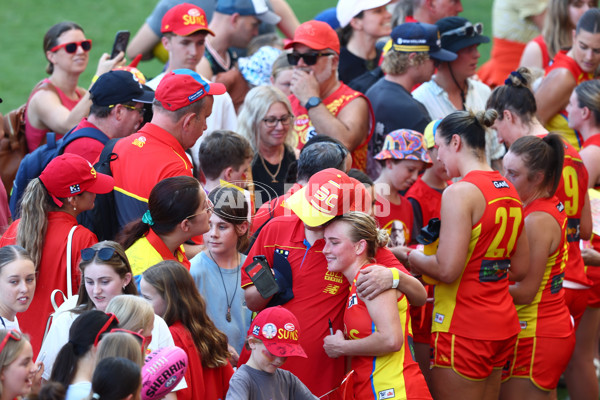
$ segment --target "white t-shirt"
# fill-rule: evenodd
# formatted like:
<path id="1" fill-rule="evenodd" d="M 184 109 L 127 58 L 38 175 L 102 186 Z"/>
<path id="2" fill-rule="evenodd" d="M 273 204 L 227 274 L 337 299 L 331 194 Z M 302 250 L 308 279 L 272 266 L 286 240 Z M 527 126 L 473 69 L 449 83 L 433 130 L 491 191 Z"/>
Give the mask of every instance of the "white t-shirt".
<path id="1" fill-rule="evenodd" d="M 16 316 L 15 317 L 13 321 L 11 321 L 8 319 L 0 316 L 0 329 L 11 330 L 15 330 L 20 331 L 20 326 L 19 328 L 18 320 Z"/>

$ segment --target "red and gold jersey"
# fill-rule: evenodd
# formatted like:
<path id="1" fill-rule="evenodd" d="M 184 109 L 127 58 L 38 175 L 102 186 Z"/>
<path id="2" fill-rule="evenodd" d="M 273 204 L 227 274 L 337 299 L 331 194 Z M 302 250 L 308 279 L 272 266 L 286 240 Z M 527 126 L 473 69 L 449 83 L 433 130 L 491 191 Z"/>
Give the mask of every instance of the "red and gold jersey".
<path id="1" fill-rule="evenodd" d="M 403 294 L 398 300 L 398 311 L 403 331 L 403 346 L 399 351 L 379 356 L 353 356 L 351 367 L 355 372 L 354 379 L 354 399 L 431 399 L 426 383 L 414 356 L 410 319 L 407 298 Z M 360 339 L 370 336 L 377 329 L 370 316 L 366 305 L 358 296 L 356 292 L 356 276 L 351 287 L 344 318 L 345 332 L 348 339 Z"/>
<path id="2" fill-rule="evenodd" d="M 401 196 L 401 204 L 394 204 L 377 194 L 374 211 L 374 215 L 379 225 L 382 229 L 386 229 L 390 237 L 390 246 L 392 247 L 400 245 L 404 245 L 408 246 L 411 241 L 414 215 L 412 206 L 406 197 Z"/>
<path id="3" fill-rule="evenodd" d="M 566 238 L 567 234 L 567 218 L 564 211 L 564 207 L 557 197 L 536 199 L 524 208 L 525 217 L 534 212 L 544 212 L 552 216 L 561 228 L 561 240 L 555 252 L 549 255 L 542 280 L 536 296 L 530 304 L 516 306 L 521 326 L 519 337 L 566 337 L 572 334 L 573 329 L 569 312 L 564 300 L 564 292 L 562 288 L 566 263 L 568 247 Z"/>
<path id="4" fill-rule="evenodd" d="M 447 332 L 472 339 L 495 340 L 502 340 L 517 334 L 520 330 L 516 310 L 509 292 L 508 270 L 510 266 L 510 259 L 515 251 L 515 245 L 524 225 L 522 205 L 517 192 L 502 175 L 496 171 L 471 171 L 461 180 L 473 184 L 480 190 L 486 200 L 486 207 L 481 219 L 472 226 L 470 242 L 465 267 L 459 278 L 451 284 L 440 283 L 436 285 L 432 328 L 432 332 Z"/>
<path id="5" fill-rule="evenodd" d="M 352 153 L 352 167 L 365 172 L 367 163 L 367 147 L 373 133 L 375 125 L 375 119 L 373 110 L 369 101 L 362 93 L 354 90 L 345 84 L 341 83 L 339 88 L 333 93 L 323 100 L 323 103 L 334 116 L 337 116 L 341 110 L 357 97 L 361 97 L 367 101 L 368 106 L 369 130 L 366 134 L 365 139 Z M 294 127 L 294 131 L 298 138 L 297 150 L 301 150 L 309 139 L 318 133 L 313 126 L 307 111 L 305 108 L 293 94 L 289 98 L 295 118 Z"/>
<path id="6" fill-rule="evenodd" d="M 430 219 L 435 218 L 440 218 L 441 203 L 442 195 L 440 191 L 433 188 L 423 181 L 422 177 L 419 177 L 415 183 L 410 187 L 406 193 L 406 198 L 412 198 L 418 202 L 421 210 L 423 227 L 427 225 Z"/>

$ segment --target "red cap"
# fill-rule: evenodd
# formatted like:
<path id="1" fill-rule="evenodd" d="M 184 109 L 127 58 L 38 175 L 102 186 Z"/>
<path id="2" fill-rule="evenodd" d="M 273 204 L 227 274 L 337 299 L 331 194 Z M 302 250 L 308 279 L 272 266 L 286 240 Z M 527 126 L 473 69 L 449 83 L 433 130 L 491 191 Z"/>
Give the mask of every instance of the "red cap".
<path id="1" fill-rule="evenodd" d="M 292 312 L 280 306 L 263 309 L 253 320 L 249 330 L 248 335 L 261 340 L 269 352 L 276 356 L 281 357 L 298 356 L 306 358 L 308 357 L 299 343 L 300 326 L 297 319 Z"/>
<path id="2" fill-rule="evenodd" d="M 183 36 L 187 36 L 198 31 L 205 31 L 214 36 L 214 33 L 208 28 L 206 15 L 203 9 L 189 3 L 183 3 L 173 7 L 166 12 L 163 17 L 161 23 L 161 33 L 166 33 L 171 32 L 177 35 Z"/>
<path id="3" fill-rule="evenodd" d="M 293 40 L 285 45 L 285 49 L 291 48 L 296 44 L 301 44 L 318 51 L 327 49 L 331 49 L 338 54 L 340 53 L 340 44 L 338 36 L 333 28 L 326 23 L 321 21 L 312 20 L 303 23 L 296 29 Z"/>
<path id="4" fill-rule="evenodd" d="M 113 190 L 114 185 L 114 181 L 112 177 L 101 173 L 97 173 L 91 163 L 79 155 L 71 153 L 66 153 L 55 158 L 48 164 L 39 177 L 42 183 L 57 205 L 60 207 L 64 204 L 57 198 L 65 198 L 74 196 L 87 191 L 92 193 L 101 194 L 107 193 Z"/>
<path id="5" fill-rule="evenodd" d="M 285 200 L 284 206 L 290 209 L 307 225 L 313 227 L 322 225 L 335 217 L 349 211 L 365 211 L 365 201 L 370 202 L 370 196 L 363 185 L 349 177 L 341 171 L 330 167 L 313 175 L 304 187 Z"/>
<path id="6" fill-rule="evenodd" d="M 167 110 L 174 111 L 191 104 L 201 99 L 207 95 L 220 95 L 226 93 L 226 86 L 220 83 L 210 83 L 206 81 L 196 72 L 188 69 L 177 69 L 166 74 L 161 81 L 158 86 L 155 93 L 155 97 L 162 105 Z"/>

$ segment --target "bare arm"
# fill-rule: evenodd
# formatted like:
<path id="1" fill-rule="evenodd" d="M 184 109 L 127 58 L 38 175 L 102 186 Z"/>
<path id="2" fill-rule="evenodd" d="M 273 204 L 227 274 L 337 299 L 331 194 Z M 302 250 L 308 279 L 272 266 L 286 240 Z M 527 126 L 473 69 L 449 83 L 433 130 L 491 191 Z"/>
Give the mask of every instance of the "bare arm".
<path id="1" fill-rule="evenodd" d="M 266 299 L 262 297 L 262 296 L 258 291 L 254 285 L 248 285 L 244 289 L 245 300 L 248 308 L 253 311 L 257 312 L 265 308 L 268 303 L 271 300 L 272 296 Z"/>
<path id="2" fill-rule="evenodd" d="M 370 316 L 376 327 L 376 331 L 367 337 L 359 339 L 345 340 L 342 332 L 338 330 L 335 335 L 326 336 L 324 339 L 324 348 L 329 357 L 334 358 L 342 356 L 378 356 L 398 351 L 402 348 L 403 342 L 402 326 L 400 320 L 397 304 L 397 293 L 393 290 L 388 290 L 372 300 L 364 299 L 366 305 Z"/>
<path id="3" fill-rule="evenodd" d="M 271 0 L 271 4 L 275 13 L 282 18 L 280 22 L 279 22 L 277 26 L 282 33 L 288 38 L 293 38 L 296 28 L 300 25 L 299 21 L 294 12 L 287 2 L 286 0 Z"/>
<path id="4" fill-rule="evenodd" d="M 369 114 L 368 103 L 361 96 L 353 100 L 338 113 L 337 117 L 332 114 L 323 103 L 312 108 L 308 111 L 312 124 L 317 132 L 338 139 L 351 151 L 358 147 L 368 136 L 369 122 Z M 319 85 L 312 71 L 308 73 L 297 68 L 293 73 L 291 81 L 291 91 L 298 99 L 303 106 L 310 97 L 320 97 Z"/>
<path id="5" fill-rule="evenodd" d="M 537 105 L 537 117 L 543 125 L 546 125 L 552 117 L 553 117 L 567 106 L 571 93 L 576 86 L 576 82 L 571 72 L 564 68 L 557 68 L 549 73 L 542 81 L 538 89 L 535 93 L 535 97 Z"/>
<path id="6" fill-rule="evenodd" d="M 524 230 L 521 233 L 516 242 L 516 249 L 511 259 L 511 263 L 509 271 L 509 279 L 516 282 L 520 281 L 525 278 L 529 270 L 529 245 L 528 236 L 526 233 L 526 229 L 524 226 Z"/>
<path id="7" fill-rule="evenodd" d="M 580 220 L 580 238 L 584 240 L 590 240 L 592 236 L 593 230 L 593 221 L 591 211 L 591 207 L 589 195 L 586 191 L 584 205 L 582 209 L 582 214 Z"/>
<path id="8" fill-rule="evenodd" d="M 538 292 L 546 267 L 549 255 L 556 251 L 560 242 L 561 236 L 561 228 L 552 216 L 543 212 L 533 212 L 525 220 L 525 224 L 526 234 L 529 241 L 535 241 L 535 245 L 529 250 L 529 270 L 523 280 L 510 286 L 509 290 L 515 304 L 528 304 L 532 302 Z"/>
<path id="9" fill-rule="evenodd" d="M 379 294 L 392 288 L 393 276 L 391 269 L 380 265 L 373 265 L 362 269 L 357 280 L 357 292 L 361 298 L 365 298 L 371 300 L 378 296 Z M 427 292 L 419 280 L 399 270 L 399 283 L 396 289 L 399 293 L 397 295 L 405 294 L 409 303 L 413 306 L 421 306 L 425 304 L 427 299 Z"/>
<path id="10" fill-rule="evenodd" d="M 132 59 L 139 54 L 142 54 L 142 60 L 148 60 L 153 58 L 153 48 L 159 43 L 160 39 L 150 27 L 147 23 L 144 23 L 137 32 L 133 38 L 129 43 L 127 47 L 127 57 Z"/>
<path id="11" fill-rule="evenodd" d="M 541 49 L 538 43 L 534 41 L 530 41 L 526 46 L 523 52 L 519 63 L 519 67 L 523 66 L 531 69 L 532 68 L 543 69 L 543 57 Z"/>
<path id="12" fill-rule="evenodd" d="M 597 251 L 591 248 L 586 248 L 581 250 L 582 255 L 585 265 L 597 267 L 600 266 L 600 252 Z"/>

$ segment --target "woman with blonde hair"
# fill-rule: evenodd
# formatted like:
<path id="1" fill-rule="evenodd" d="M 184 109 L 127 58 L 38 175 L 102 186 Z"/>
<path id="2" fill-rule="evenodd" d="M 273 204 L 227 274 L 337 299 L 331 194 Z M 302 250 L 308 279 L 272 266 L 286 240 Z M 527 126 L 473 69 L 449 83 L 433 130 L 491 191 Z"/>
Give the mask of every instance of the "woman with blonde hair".
<path id="1" fill-rule="evenodd" d="M 161 318 L 154 314 L 152 306 L 142 298 L 138 296 L 119 295 L 113 298 L 107 306 L 106 312 L 115 314 L 119 320 L 119 328 L 130 331 L 142 339 L 144 347 L 143 351 L 146 353 L 151 340 L 155 339 L 153 333 L 155 318 Z M 157 337 L 155 343 L 167 339 Z M 157 345 L 157 349 L 169 344 Z"/>
<path id="2" fill-rule="evenodd" d="M 404 294 L 400 294 L 394 289 L 387 290 L 370 300 L 357 296 L 356 280 L 362 269 L 374 264 L 375 255 L 378 249 L 387 245 L 389 238 L 386 230 L 379 229 L 374 218 L 362 212 L 349 212 L 332 220 L 325 228 L 324 235 L 326 243 L 323 251 L 328 263 L 327 269 L 331 272 L 343 274 L 351 285 L 344 317 L 344 324 L 348 333 L 347 339 L 339 329 L 334 335 L 324 337 L 324 349 L 330 357 L 351 356 L 351 367 L 354 371 L 354 393 L 356 399 L 381 399 L 381 394 L 392 391 L 397 399 L 432 399 L 419 367 L 412 355 L 412 337 L 408 301 Z"/>
<path id="3" fill-rule="evenodd" d="M 145 349 L 143 347 L 144 343 L 141 337 L 137 336 L 132 332 L 128 332 L 124 329 L 121 328 L 115 329 L 103 336 L 96 353 L 96 367 L 104 358 L 115 357 L 122 357 L 130 360 L 136 363 L 141 368 L 144 364 Z"/>
<path id="4" fill-rule="evenodd" d="M 255 155 L 251 165 L 253 178 L 256 189 L 261 189 L 261 186 L 272 193 L 274 191 L 279 196 L 284 194 L 284 187 L 285 179 L 289 167 L 296 159 L 295 150 L 297 139 L 293 131 L 293 122 L 294 118 L 290 102 L 283 92 L 273 86 L 258 86 L 248 92 L 238 119 L 238 133 L 247 138 L 252 145 Z"/>
<path id="5" fill-rule="evenodd" d="M 28 253 L 24 248 L 14 245 L 0 247 L 0 329 L 13 329 L 20 330 L 17 318 L 17 313 L 26 311 L 29 307 L 32 301 L 36 286 L 36 273 L 35 266 Z"/>
<path id="6" fill-rule="evenodd" d="M 34 383 L 39 384 L 39 377 L 35 375 L 39 368 L 33 361 L 33 352 L 27 336 L 16 330 L 8 330 L 0 329 L 0 400 L 11 400 L 27 396 L 31 393 Z"/>
<path id="7" fill-rule="evenodd" d="M 412 274 L 425 274 L 436 281 L 432 329 L 432 392 L 435 398 L 441 400 L 457 398 L 459 392 L 462 399 L 498 399 L 502 368 L 513 350 L 520 328 L 519 319 L 509 292 L 509 276 L 512 281 L 521 281 L 528 270 L 528 242 L 523 230 L 523 210 L 517 191 L 499 172 L 493 170 L 485 159 L 485 130 L 494 124 L 498 114 L 493 110 L 483 112 L 456 111 L 444 118 L 438 126 L 434 140 L 438 148 L 438 159 L 444 164 L 448 177 L 462 179 L 445 189 L 441 202 L 439 246 L 435 255 L 428 256 L 419 251 L 411 251 L 407 257 Z"/>
<path id="8" fill-rule="evenodd" d="M 188 388 L 177 392 L 178 399 L 207 400 L 225 399 L 229 384 L 229 380 L 233 374 L 233 369 L 228 360 L 229 354 L 226 335 L 217 329 L 206 313 L 206 305 L 204 300 L 200 295 L 188 270 L 177 262 L 168 260 L 159 263 L 149 268 L 143 272 L 140 284 L 142 296 L 152 304 L 155 313 L 163 317 L 173 336 L 176 346 L 180 347 L 187 353 L 189 364 L 185 376 Z"/>

